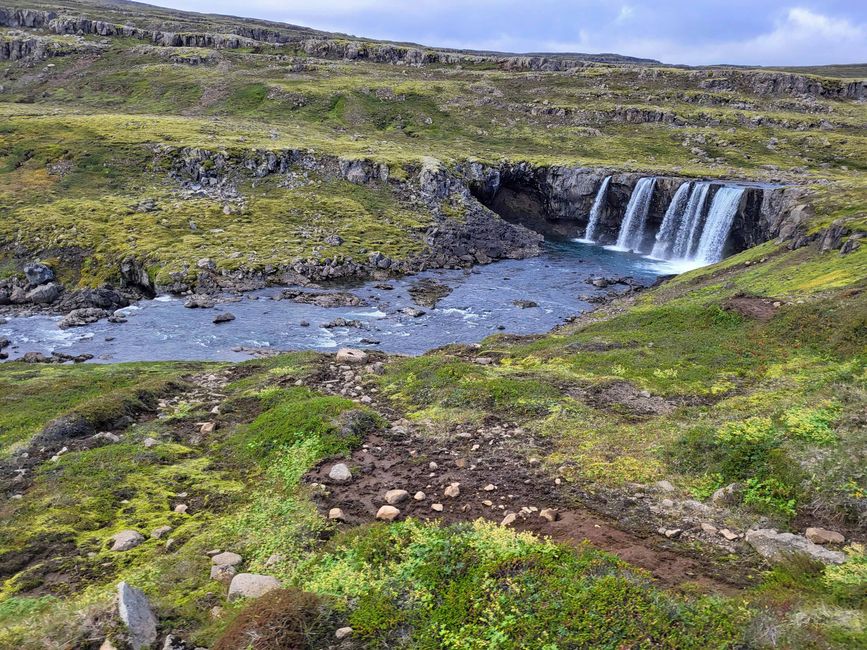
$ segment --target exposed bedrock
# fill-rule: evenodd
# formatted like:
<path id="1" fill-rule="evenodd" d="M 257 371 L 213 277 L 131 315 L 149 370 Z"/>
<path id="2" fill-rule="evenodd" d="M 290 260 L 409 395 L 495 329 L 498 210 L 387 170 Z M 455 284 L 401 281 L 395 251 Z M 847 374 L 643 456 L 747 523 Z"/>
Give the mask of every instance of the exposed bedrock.
<path id="1" fill-rule="evenodd" d="M 510 222 L 518 223 L 549 236 L 574 238 L 584 236 L 592 208 L 605 178 L 611 178 L 599 204 L 598 222 L 595 240 L 602 244 L 613 244 L 617 239 L 631 196 L 640 178 L 648 178 L 648 174 L 579 167 L 537 167 L 527 163 L 505 163 L 496 168 L 474 163 L 469 163 L 460 167 L 459 172 L 476 198 Z M 640 249 L 649 252 L 677 190 L 686 182 L 708 182 L 707 204 L 711 203 L 718 190 L 728 185 L 744 189 L 725 246 L 724 255 L 735 253 L 781 235 L 787 239 L 794 234 L 805 217 L 804 207 L 799 211 L 794 206 L 804 202 L 803 192 L 798 188 L 734 181 L 696 179 L 673 176 L 656 176 L 648 211 Z"/>

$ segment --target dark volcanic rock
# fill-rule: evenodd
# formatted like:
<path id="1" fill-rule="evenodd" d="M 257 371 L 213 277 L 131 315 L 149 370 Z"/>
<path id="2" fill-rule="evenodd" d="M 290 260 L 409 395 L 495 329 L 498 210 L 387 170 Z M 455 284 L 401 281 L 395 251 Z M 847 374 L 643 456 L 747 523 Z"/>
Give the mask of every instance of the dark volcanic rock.
<path id="1" fill-rule="evenodd" d="M 311 304 L 316 306 L 329 308 L 333 307 L 362 306 L 367 304 L 364 300 L 354 294 L 347 292 L 308 292 L 292 289 L 288 289 L 281 293 L 281 297 L 303 304 Z"/>
<path id="2" fill-rule="evenodd" d="M 58 326 L 62 329 L 66 329 L 94 323 L 101 319 L 109 316 L 108 312 L 102 309 L 96 308 L 83 308 L 79 309 L 74 309 L 61 320 Z"/>
<path id="3" fill-rule="evenodd" d="M 113 311 L 130 305 L 129 299 L 116 290 L 109 287 L 104 287 L 93 289 L 83 289 L 67 293 L 59 304 L 58 308 L 63 311 L 68 311 L 84 309 L 95 309 Z"/>
<path id="4" fill-rule="evenodd" d="M 30 286 L 38 286 L 52 281 L 55 277 L 55 275 L 51 268 L 43 264 L 36 263 L 34 264 L 29 264 L 24 267 L 24 274 Z"/>

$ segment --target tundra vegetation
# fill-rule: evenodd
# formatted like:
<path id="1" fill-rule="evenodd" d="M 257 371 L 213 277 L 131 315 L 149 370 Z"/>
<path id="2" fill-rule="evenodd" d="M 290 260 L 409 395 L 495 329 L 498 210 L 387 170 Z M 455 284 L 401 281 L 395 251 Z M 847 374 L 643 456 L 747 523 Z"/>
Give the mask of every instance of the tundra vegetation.
<path id="1" fill-rule="evenodd" d="M 692 177 L 768 180 L 805 188 L 807 245 L 770 241 L 601 308 L 545 335 L 519 338 L 505 334 L 407 359 L 375 355 L 346 371 L 330 354 L 294 353 L 240 363 L 152 363 L 40 366 L 16 362 L 0 364 L 0 647 L 99 647 L 106 638 L 120 648 L 129 633 L 116 616 L 115 587 L 123 580 L 146 593 L 170 647 L 571 648 L 731 647 L 848 648 L 867 646 L 867 384 L 867 246 L 857 244 L 867 229 L 867 143 L 864 99 L 798 90 L 778 91 L 767 80 L 793 75 L 835 90 L 864 77 L 863 65 L 802 70 L 692 70 L 626 60 L 586 61 L 564 70 L 535 69 L 492 56 L 414 66 L 315 54 L 298 39 L 281 45 L 251 39 L 235 47 L 167 47 L 129 35 L 63 34 L 14 26 L 0 29 L 0 46 L 37 38 L 41 46 L 23 57 L 0 61 L 0 278 L 19 278 L 27 260 L 49 263 L 66 286 L 83 288 L 118 282 L 121 261 L 134 256 L 158 286 L 193 273 L 202 257 L 229 271 L 341 256 L 363 262 L 373 250 L 398 261 L 424 251 L 427 231 L 439 218 L 461 220 L 460 208 L 446 205 L 437 216 L 410 195 L 411 180 L 433 159 L 447 170 L 469 161 L 581 166 Z M 501 526 L 508 509 L 473 517 L 449 504 L 429 462 L 437 449 L 470 462 L 495 447 L 528 471 L 533 490 L 556 495 L 558 508 L 595 516 L 701 568 L 676 580 L 618 557 L 617 550 L 546 532 L 534 512 Z M 397 452 L 417 468 L 420 485 L 390 485 L 445 502 L 445 510 L 383 523 L 358 507 L 329 519 L 339 484 L 317 474 L 342 461 L 358 476 L 358 455 L 399 441 L 405 433 L 413 443 Z M 180 33 L 241 34 L 254 27 L 344 46 L 348 37 L 122 3 L 34 2 L 6 4 Z M 241 166 L 262 152 L 303 151 L 318 160 L 364 160 L 388 170 L 387 179 L 357 184 L 322 165 L 299 166 L 286 175 L 239 174 L 219 190 L 194 189 L 178 169 L 190 150 L 216 152 Z M 826 564 L 796 553 L 761 558 L 742 535 L 753 528 L 803 533 L 808 526 L 843 532 L 843 562 Z M 228 599 L 225 575 L 213 578 L 211 550 L 239 553 L 238 571 L 275 577 L 282 587 L 257 599 Z M 115 535 L 132 529 L 144 537 L 126 551 L 112 550 Z"/>

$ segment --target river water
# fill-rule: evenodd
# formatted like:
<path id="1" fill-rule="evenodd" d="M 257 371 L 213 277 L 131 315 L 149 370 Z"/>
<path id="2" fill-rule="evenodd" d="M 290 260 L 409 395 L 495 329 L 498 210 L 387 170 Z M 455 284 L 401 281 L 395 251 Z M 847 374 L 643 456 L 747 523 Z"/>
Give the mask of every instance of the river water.
<path id="1" fill-rule="evenodd" d="M 475 343 L 494 333 L 529 334 L 546 332 L 570 317 L 593 308 L 579 297 L 627 289 L 622 285 L 599 290 L 585 281 L 592 276 L 630 276 L 644 284 L 650 284 L 660 275 L 678 271 L 666 263 L 581 242 L 548 242 L 542 256 L 523 260 L 508 260 L 464 270 L 435 270 L 403 278 L 344 287 L 364 300 L 368 306 L 326 308 L 273 298 L 281 289 L 271 288 L 240 295 L 211 309 L 185 309 L 183 299 L 164 296 L 141 302 L 120 311 L 129 321 L 117 325 L 102 321 L 92 325 L 64 330 L 57 327 L 60 317 L 42 316 L 15 318 L 0 326 L 0 337 L 11 339 L 10 360 L 30 351 L 94 355 L 94 362 L 177 360 L 243 360 L 251 357 L 250 349 L 301 350 L 332 350 L 345 346 L 379 349 L 392 353 L 417 354 L 451 343 Z M 433 308 L 415 305 L 407 290 L 423 278 L 431 278 L 454 289 Z M 361 322 L 363 327 L 321 328 L 337 317 Z M 236 317 L 233 322 L 213 324 L 214 317 L 227 310 Z M 415 317 L 400 311 L 408 307 L 423 310 L 425 315 Z M 538 307 L 522 308 L 513 303 L 518 300 L 534 301 Z M 362 343 L 362 338 L 380 343 Z"/>

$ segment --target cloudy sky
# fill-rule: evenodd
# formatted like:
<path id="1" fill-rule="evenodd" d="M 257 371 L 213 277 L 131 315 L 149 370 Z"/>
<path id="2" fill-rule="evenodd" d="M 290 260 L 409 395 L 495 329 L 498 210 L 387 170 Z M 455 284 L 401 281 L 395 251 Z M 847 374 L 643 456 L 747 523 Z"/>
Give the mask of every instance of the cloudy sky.
<path id="1" fill-rule="evenodd" d="M 520 52 L 610 52 L 658 59 L 668 63 L 703 64 L 808 65 L 867 62 L 867 0 L 786 1 L 780 0 L 629 0 L 623 2 L 599 0 L 244 0 L 150 0 L 158 4 L 188 10 L 263 18 L 374 38 L 415 42 L 435 46 Z"/>

